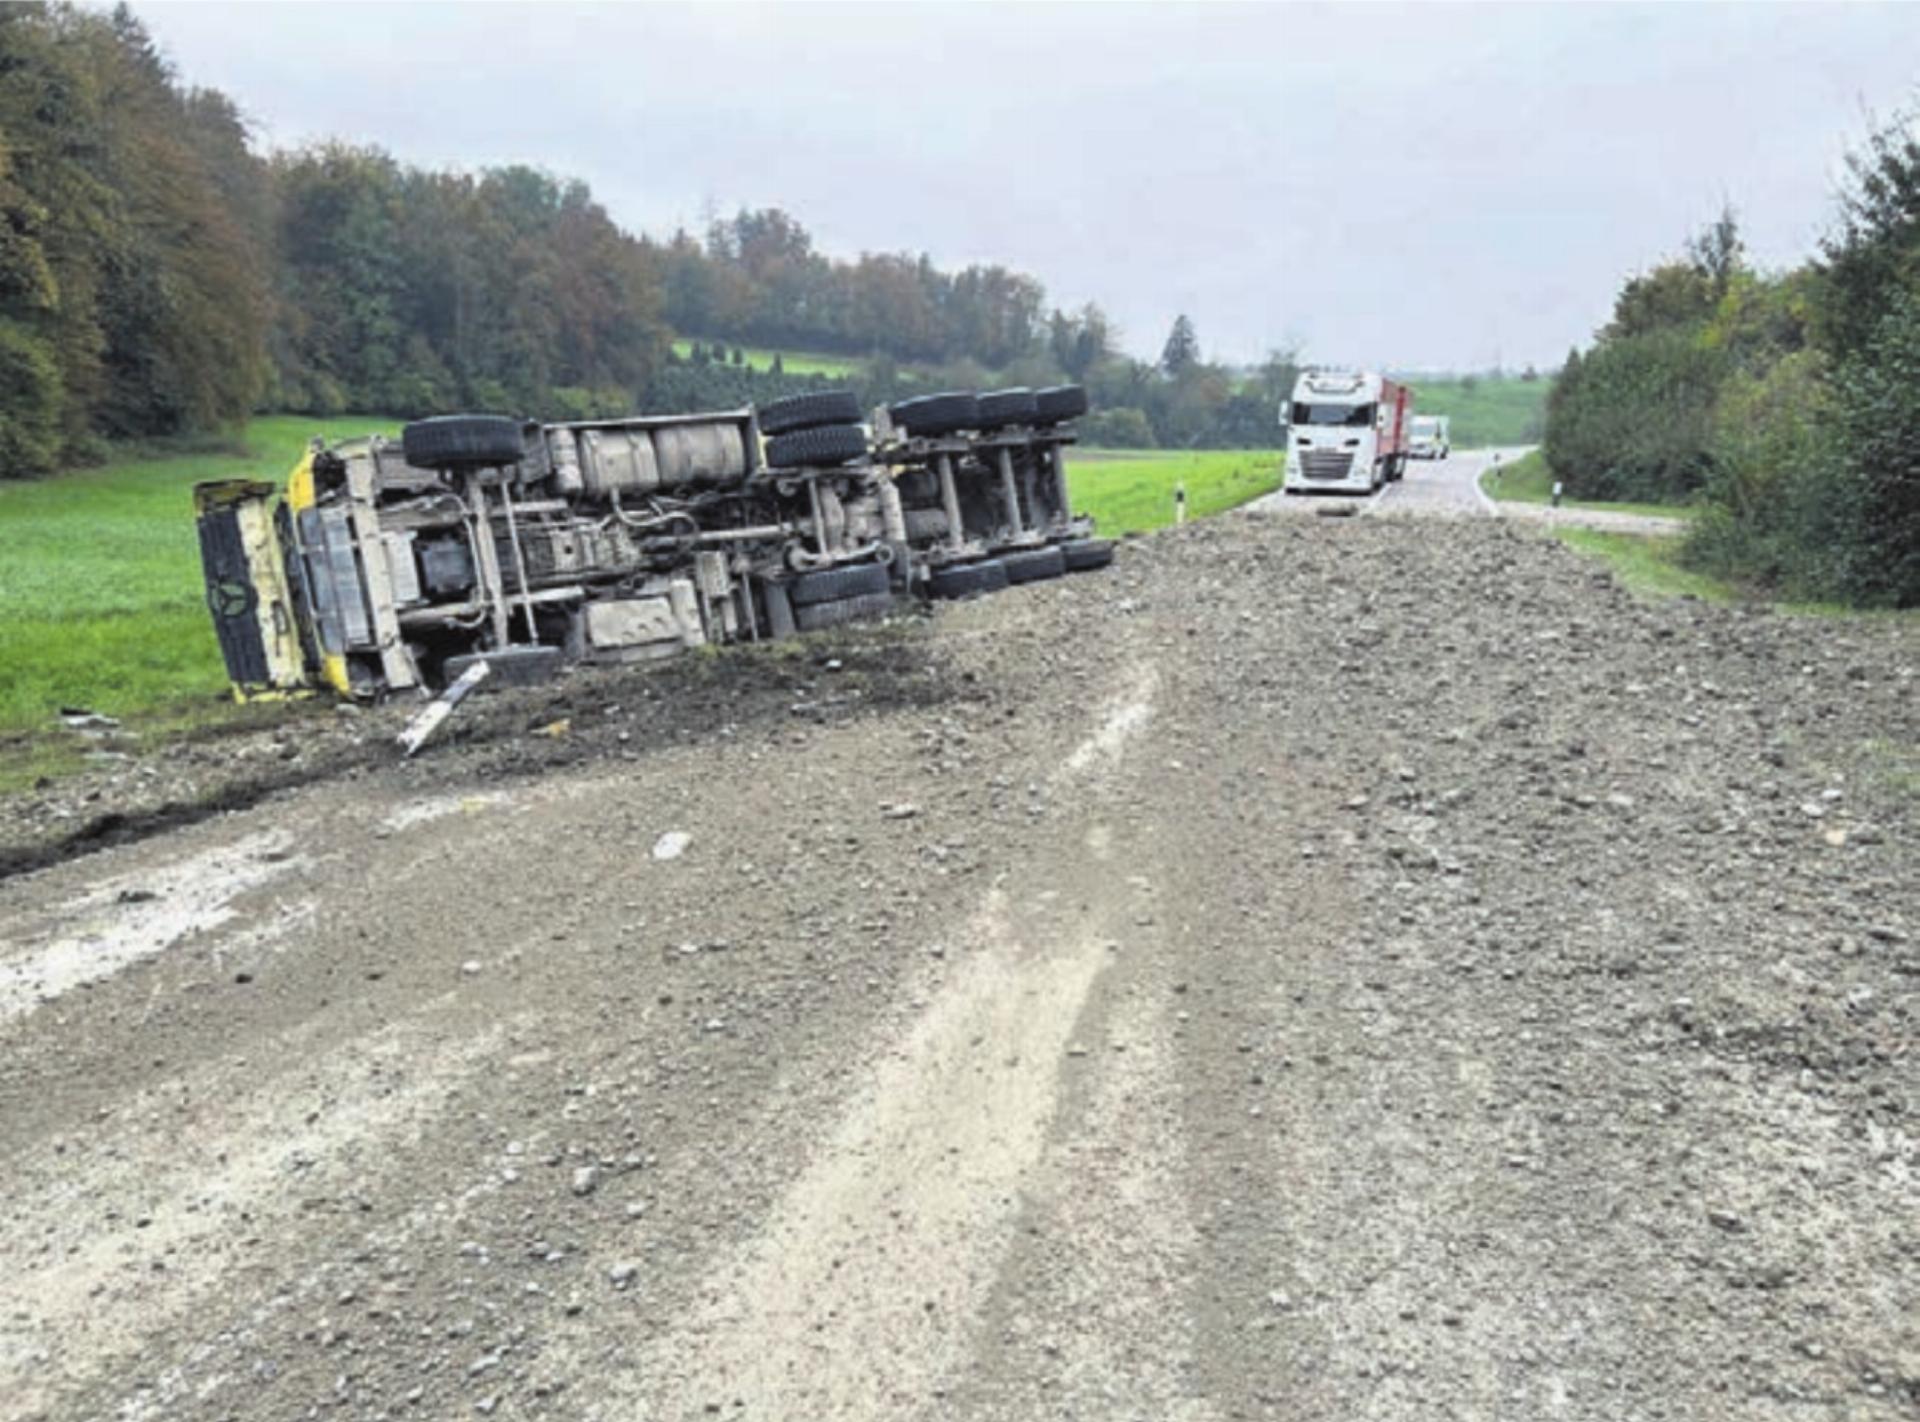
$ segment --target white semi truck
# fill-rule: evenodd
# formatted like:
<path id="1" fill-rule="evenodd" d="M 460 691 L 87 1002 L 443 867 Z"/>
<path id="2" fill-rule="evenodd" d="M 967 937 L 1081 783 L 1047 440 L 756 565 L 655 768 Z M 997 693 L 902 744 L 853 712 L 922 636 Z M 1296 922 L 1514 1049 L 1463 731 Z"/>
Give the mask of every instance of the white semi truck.
<path id="1" fill-rule="evenodd" d="M 1316 370 L 1301 374 L 1282 420 L 1288 432 L 1283 490 L 1289 494 L 1316 492 L 1371 493 L 1404 475 L 1408 453 L 1412 390 L 1375 372 Z"/>

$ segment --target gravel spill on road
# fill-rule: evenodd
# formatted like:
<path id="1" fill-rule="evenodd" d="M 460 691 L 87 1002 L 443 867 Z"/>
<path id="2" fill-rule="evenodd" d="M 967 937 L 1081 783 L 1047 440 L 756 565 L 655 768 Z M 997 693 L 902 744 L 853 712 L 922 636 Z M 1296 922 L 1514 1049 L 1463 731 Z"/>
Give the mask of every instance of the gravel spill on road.
<path id="1" fill-rule="evenodd" d="M 322 778 L 0 882 L 0 970 L 84 931 L 125 947 L 167 908 L 184 926 L 29 998 L 0 1028 L 0 1395 L 20 1418 L 1282 1417 L 1901 1418 L 1920 1412 L 1914 1039 L 1920 958 L 1920 636 L 1911 622 L 1817 620 L 1634 598 L 1559 543 L 1497 522 L 1237 517 L 1129 542 L 1112 572 L 1028 587 L 883 628 L 505 697 L 412 766 L 354 748 Z M 266 843 L 277 858 L 215 892 L 190 871 Z M 67 806 L 49 792 L 14 842 L 44 847 Z"/>

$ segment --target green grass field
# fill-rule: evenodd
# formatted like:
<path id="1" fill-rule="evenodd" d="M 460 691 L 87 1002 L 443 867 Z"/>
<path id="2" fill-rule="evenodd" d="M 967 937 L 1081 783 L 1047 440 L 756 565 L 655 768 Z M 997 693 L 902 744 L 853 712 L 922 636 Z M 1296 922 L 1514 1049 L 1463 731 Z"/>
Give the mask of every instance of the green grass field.
<path id="1" fill-rule="evenodd" d="M 1457 449 L 1537 443 L 1544 429 L 1545 403 L 1551 380 L 1543 376 L 1530 382 L 1516 377 L 1470 377 L 1448 380 L 1412 380 L 1415 414 L 1447 415 L 1451 420 L 1451 441 Z"/>
<path id="2" fill-rule="evenodd" d="M 88 745 L 59 731 L 55 717 L 62 706 L 82 707 L 123 719 L 132 736 L 161 733 L 244 712 L 225 700 L 226 678 L 204 601 L 190 487 L 199 480 L 238 477 L 284 480 L 312 434 L 335 438 L 394 430 L 393 422 L 374 418 L 317 419 L 280 415 L 253 421 L 230 449 L 117 459 L 102 467 L 41 481 L 0 483 L 0 523 L 7 555 L 0 563 L 0 791 L 76 764 Z"/>
<path id="3" fill-rule="evenodd" d="M 857 369 L 861 363 L 857 358 L 821 353 L 782 350 L 778 352 L 785 373 L 795 375 L 817 375 L 839 377 Z M 771 369 L 776 352 L 766 348 L 741 346 L 748 368 L 762 372 Z M 676 354 L 684 358 L 689 354 L 696 338 L 701 345 L 710 349 L 714 342 L 705 339 L 688 337 L 673 340 L 673 348 Z M 730 353 L 737 343 L 723 342 Z"/>
<path id="4" fill-rule="evenodd" d="M 1540 451 L 1534 450 L 1518 460 L 1496 467 L 1483 472 L 1480 481 L 1483 491 L 1496 500 L 1545 505 L 1551 502 L 1552 472 Z M 1696 511 L 1690 506 L 1618 502 L 1587 501 L 1564 499 L 1563 505 L 1569 507 L 1669 518 L 1687 518 Z"/>
<path id="5" fill-rule="evenodd" d="M 1094 515 L 1100 535 L 1111 536 L 1163 527 L 1174 522 L 1174 486 L 1185 484 L 1189 517 L 1202 517 L 1231 508 L 1280 487 L 1282 451 L 1224 451 L 1180 452 L 1075 450 L 1067 471 L 1076 512 Z"/>

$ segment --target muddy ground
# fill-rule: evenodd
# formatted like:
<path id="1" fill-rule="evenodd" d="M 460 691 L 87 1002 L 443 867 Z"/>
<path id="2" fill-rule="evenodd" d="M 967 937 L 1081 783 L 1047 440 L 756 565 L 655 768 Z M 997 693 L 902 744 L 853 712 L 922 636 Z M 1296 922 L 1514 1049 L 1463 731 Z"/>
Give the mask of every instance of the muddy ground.
<path id="1" fill-rule="evenodd" d="M 378 724 L 316 713 L 312 784 L 236 790 L 232 810 L 144 819 L 251 757 L 280 768 L 287 748 L 201 746 L 165 791 L 57 790 L 10 808 L 15 872 L 0 887 L 0 1415 L 24 1418 L 1863 1418 L 1920 1416 L 1920 1187 L 1914 1125 L 1920 942 L 1920 638 L 1911 622 L 1837 622 L 1633 599 L 1563 546 L 1498 523 L 1239 516 L 1131 543 L 1115 568 L 782 653 L 741 652 L 494 701 L 419 763 L 396 766 Z"/>

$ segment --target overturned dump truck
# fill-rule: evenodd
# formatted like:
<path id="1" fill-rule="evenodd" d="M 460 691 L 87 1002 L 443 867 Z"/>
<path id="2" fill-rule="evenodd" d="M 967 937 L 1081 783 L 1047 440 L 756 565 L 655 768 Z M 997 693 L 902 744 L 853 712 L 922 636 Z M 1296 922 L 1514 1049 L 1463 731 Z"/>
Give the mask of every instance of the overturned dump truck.
<path id="1" fill-rule="evenodd" d="M 708 644 L 775 639 L 888 614 L 902 597 L 960 597 L 1110 563 L 1113 547 L 1071 512 L 1063 452 L 1087 403 L 1080 387 L 930 395 L 864 415 L 851 391 L 819 391 L 740 411 L 543 424 L 490 415 L 452 415 L 407 424 L 398 442 L 375 436 L 311 447 L 284 485 L 234 479 L 195 486 L 195 506 L 209 606 L 235 694 L 246 700 L 327 688 L 361 701 L 444 686 L 484 659 L 496 684 L 540 680 L 567 664 L 641 661 Z"/>

